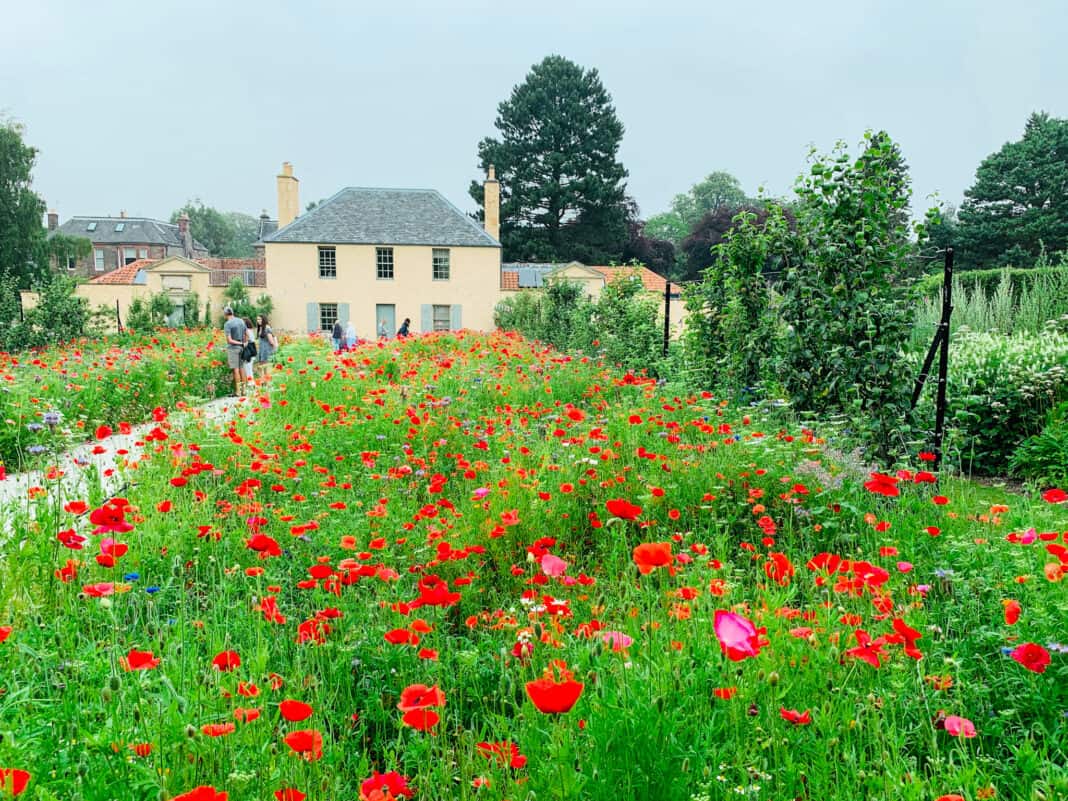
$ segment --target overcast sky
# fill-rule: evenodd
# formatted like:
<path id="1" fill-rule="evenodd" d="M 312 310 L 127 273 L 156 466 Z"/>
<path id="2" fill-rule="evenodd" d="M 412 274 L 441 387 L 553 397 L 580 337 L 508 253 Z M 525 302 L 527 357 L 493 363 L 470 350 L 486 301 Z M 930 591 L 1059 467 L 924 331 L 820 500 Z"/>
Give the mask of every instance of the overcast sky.
<path id="1" fill-rule="evenodd" d="M 276 213 L 275 176 L 286 159 L 300 179 L 301 206 L 348 186 L 433 187 L 465 210 L 474 210 L 466 189 L 477 173 L 476 143 L 494 130 L 497 105 L 540 59 L 553 52 L 599 71 L 626 129 L 619 157 L 629 172 L 628 187 L 646 217 L 666 209 L 672 197 L 715 169 L 734 173 L 748 192 L 788 193 L 811 145 L 827 150 L 840 138 L 855 145 L 866 128 L 885 128 L 900 144 L 913 175 L 915 208 L 931 193 L 958 204 L 981 159 L 1020 134 L 1034 109 L 1068 118 L 1068 5 L 1062 0 L 987 2 L 824 0 L 729 3 L 712 0 L 592 1 L 427 0 L 416 2 L 197 0 L 36 0 L 4 4 L 0 31 L 0 113 L 25 124 L 27 141 L 38 149 L 35 188 L 61 216 L 119 214 L 164 218 L 193 196 L 223 210 Z"/>

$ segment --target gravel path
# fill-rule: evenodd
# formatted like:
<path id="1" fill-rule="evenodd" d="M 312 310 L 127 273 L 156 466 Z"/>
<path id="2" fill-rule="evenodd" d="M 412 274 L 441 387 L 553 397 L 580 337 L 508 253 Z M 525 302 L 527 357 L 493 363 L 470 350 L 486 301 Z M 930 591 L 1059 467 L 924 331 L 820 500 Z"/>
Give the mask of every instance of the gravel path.
<path id="1" fill-rule="evenodd" d="M 87 499 L 90 488 L 99 484 L 106 498 L 116 495 L 134 479 L 130 472 L 135 470 L 147 446 L 155 447 L 143 438 L 159 424 L 150 421 L 133 427 L 130 434 L 115 434 L 99 442 L 88 442 L 63 453 L 46 469 L 8 475 L 0 484 L 0 540 L 18 521 L 32 518 L 34 505 L 30 503 L 30 495 L 61 482 L 63 499 Z M 189 424 L 227 421 L 248 398 L 227 397 L 214 400 L 199 406 L 188 407 L 168 413 L 171 435 Z"/>

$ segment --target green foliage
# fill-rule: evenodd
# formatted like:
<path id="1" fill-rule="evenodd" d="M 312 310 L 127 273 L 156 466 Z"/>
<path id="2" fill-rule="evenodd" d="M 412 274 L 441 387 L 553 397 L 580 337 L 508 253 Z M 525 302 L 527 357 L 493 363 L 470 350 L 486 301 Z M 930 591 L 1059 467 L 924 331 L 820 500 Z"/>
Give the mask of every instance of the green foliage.
<path id="1" fill-rule="evenodd" d="M 947 390 L 950 410 L 947 447 L 963 469 L 983 474 L 1003 473 L 1019 443 L 1024 439 L 1040 432 L 1049 413 L 1056 405 L 1068 399 L 1068 335 L 1051 326 L 1042 335 L 963 331 L 952 335 Z M 918 411 L 918 418 L 930 427 L 934 416 L 933 392 L 924 392 Z M 908 360 L 909 372 L 917 373 L 922 354 L 915 351 Z"/>
<path id="2" fill-rule="evenodd" d="M 676 195 L 672 202 L 671 212 L 681 223 L 686 231 L 676 244 L 690 232 L 705 215 L 723 208 L 736 209 L 748 203 L 748 199 L 738 179 L 726 171 L 717 171 L 710 174 L 683 194 Z"/>
<path id="3" fill-rule="evenodd" d="M 977 170 L 975 184 L 965 192 L 965 200 L 959 211 L 959 242 L 958 255 L 962 264 L 979 266 L 1025 264 L 1038 257 L 1043 243 L 1054 252 L 1068 249 L 1068 192 L 1065 185 L 1065 172 L 1068 161 L 1068 120 L 1054 118 L 1045 113 L 1033 113 L 1028 120 L 1021 140 L 1007 143 L 997 152 L 984 159 Z"/>
<path id="4" fill-rule="evenodd" d="M 867 133 L 861 157 L 853 161 L 840 143 L 831 155 L 814 157 L 809 174 L 799 179 L 796 190 L 801 200 L 796 233 L 786 237 L 783 318 L 791 331 L 784 344 L 783 381 L 796 407 L 817 412 L 846 411 L 852 415 L 859 432 L 881 459 L 888 460 L 900 441 L 900 430 L 909 406 L 911 377 L 902 356 L 914 319 L 913 295 L 903 281 L 911 267 L 913 248 L 902 212 L 908 207 L 909 187 L 899 172 L 900 154 L 888 135 Z"/>
<path id="5" fill-rule="evenodd" d="M 566 261 L 575 259 L 589 263 L 605 263 L 619 258 L 628 237 L 624 183 L 627 173 L 616 157 L 624 129 L 595 68 L 587 70 L 560 56 L 549 56 L 533 67 L 523 83 L 513 88 L 510 98 L 499 105 L 495 124 L 501 138 L 485 138 L 478 145 L 479 164 L 483 170 L 494 164 L 501 187 L 501 239 L 507 259 L 525 261 Z M 477 181 L 471 184 L 470 195 L 482 206 L 483 186 Z"/>
<path id="6" fill-rule="evenodd" d="M 674 210 L 649 217 L 644 224 L 644 232 L 647 237 L 658 239 L 667 240 L 678 246 L 689 233 L 690 229 L 681 217 Z"/>
<path id="7" fill-rule="evenodd" d="M 722 388 L 735 397 L 755 387 L 770 375 L 775 350 L 776 316 L 771 307 L 771 294 L 763 273 L 768 258 L 786 234 L 787 224 L 782 209 L 776 206 L 770 208 L 761 221 L 756 214 L 744 211 L 736 215 L 723 243 L 715 248 L 716 263 L 703 271 L 702 280 L 685 288 L 686 305 L 690 313 L 686 319 L 684 338 L 688 374 L 702 385 Z"/>
<path id="8" fill-rule="evenodd" d="M 31 187 L 31 174 L 37 153 L 36 149 L 25 144 L 22 139 L 22 128 L 18 124 L 0 121 L 0 276 L 13 276 L 18 288 L 26 289 L 47 270 L 45 231 L 41 223 L 46 205 Z"/>
<path id="9" fill-rule="evenodd" d="M 953 331 L 966 327 L 974 331 L 995 331 L 1006 334 L 1025 332 L 1036 334 L 1043 330 L 1047 322 L 1068 314 L 1068 268 L 1047 268 L 1035 270 L 1013 270 L 1005 268 L 1001 270 L 967 272 L 954 275 L 951 327 Z M 913 344 L 920 347 L 931 340 L 941 315 L 940 283 L 938 289 L 922 298 L 914 329 Z M 925 280 L 920 287 L 925 290 L 932 284 Z"/>
<path id="10" fill-rule="evenodd" d="M 250 295 L 247 288 L 240 278 L 235 276 L 224 291 L 223 296 L 226 301 L 233 309 L 236 316 L 254 320 L 257 315 L 263 315 L 268 317 L 273 310 L 274 304 L 270 295 L 262 294 L 253 300 Z"/>
<path id="11" fill-rule="evenodd" d="M 1014 451 L 1009 461 L 1009 467 L 1012 474 L 1044 485 L 1062 485 L 1068 482 L 1068 404 L 1060 404 L 1051 413 L 1048 421 L 1041 431 L 1023 441 Z"/>
<path id="12" fill-rule="evenodd" d="M 14 280 L 10 276 L 0 287 L 0 294 L 6 299 L 0 304 L 3 326 L 0 330 L 0 349 L 11 351 L 43 347 L 68 342 L 83 336 L 100 333 L 97 316 L 89 309 L 87 300 L 75 295 L 76 282 L 67 276 L 49 272 L 44 275 L 34 288 L 38 296 L 37 305 L 25 311 L 20 321 L 10 298 L 18 296 Z"/>
<path id="13" fill-rule="evenodd" d="M 45 248 L 48 255 L 48 260 L 58 268 L 66 268 L 69 259 L 77 261 L 87 258 L 93 251 L 91 239 L 83 237 L 74 237 L 55 232 L 45 240 Z"/>
<path id="14" fill-rule="evenodd" d="M 173 300 L 165 293 L 154 293 L 145 298 L 135 298 L 131 303 L 127 314 L 126 327 L 136 332 L 151 331 L 168 325 L 169 319 L 175 308 Z"/>
<path id="15" fill-rule="evenodd" d="M 552 281 L 540 292 L 522 291 L 498 304 L 495 314 L 495 323 L 502 329 L 520 332 L 525 336 L 545 342 L 563 350 L 577 348 L 589 338 L 584 335 L 588 331 L 594 310 L 579 284 L 569 281 Z"/>
<path id="16" fill-rule="evenodd" d="M 259 227 L 256 218 L 239 212 L 221 212 L 214 208 L 207 206 L 199 199 L 194 199 L 172 213 L 170 221 L 175 224 L 184 213 L 190 220 L 190 233 L 195 241 L 205 246 L 210 254 L 217 257 L 253 257 L 253 244 L 258 238 Z"/>

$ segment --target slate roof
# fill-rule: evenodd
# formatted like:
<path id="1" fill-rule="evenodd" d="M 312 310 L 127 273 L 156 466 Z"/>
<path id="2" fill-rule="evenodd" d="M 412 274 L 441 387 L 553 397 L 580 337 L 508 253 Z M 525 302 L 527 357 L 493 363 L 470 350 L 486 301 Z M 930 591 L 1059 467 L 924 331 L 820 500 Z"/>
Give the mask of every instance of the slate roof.
<path id="1" fill-rule="evenodd" d="M 415 189 L 392 189 L 347 187 L 275 233 L 263 237 L 264 243 L 286 243 L 413 245 L 456 247 L 500 247 L 500 243 L 435 190 Z"/>
<path id="2" fill-rule="evenodd" d="M 69 236 L 87 238 L 97 244 L 141 244 L 162 245 L 181 248 L 182 242 L 177 224 L 172 224 L 148 218 L 124 217 L 98 217 L 76 216 L 59 226 L 55 231 Z M 200 243 L 194 240 L 193 245 L 194 250 L 207 252 L 207 248 Z M 90 224 L 96 222 L 95 230 L 88 231 Z M 114 230 L 118 224 L 123 224 L 123 230 L 119 231 Z M 50 236 L 56 232 L 49 232 Z"/>
<path id="3" fill-rule="evenodd" d="M 501 267 L 501 288 L 507 290 L 516 290 L 526 288 L 540 288 L 543 284 L 543 279 L 545 275 L 565 265 L 553 263 L 503 263 Z"/>

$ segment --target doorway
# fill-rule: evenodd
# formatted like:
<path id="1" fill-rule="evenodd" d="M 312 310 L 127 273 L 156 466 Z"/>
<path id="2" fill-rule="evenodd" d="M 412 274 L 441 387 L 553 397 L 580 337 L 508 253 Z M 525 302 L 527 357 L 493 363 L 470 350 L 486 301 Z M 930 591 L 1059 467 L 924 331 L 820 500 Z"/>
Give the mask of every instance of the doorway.
<path id="1" fill-rule="evenodd" d="M 376 333 L 380 335 L 383 321 L 385 321 L 386 337 L 393 337 L 397 328 L 395 306 L 394 304 L 376 304 L 375 329 Z"/>

